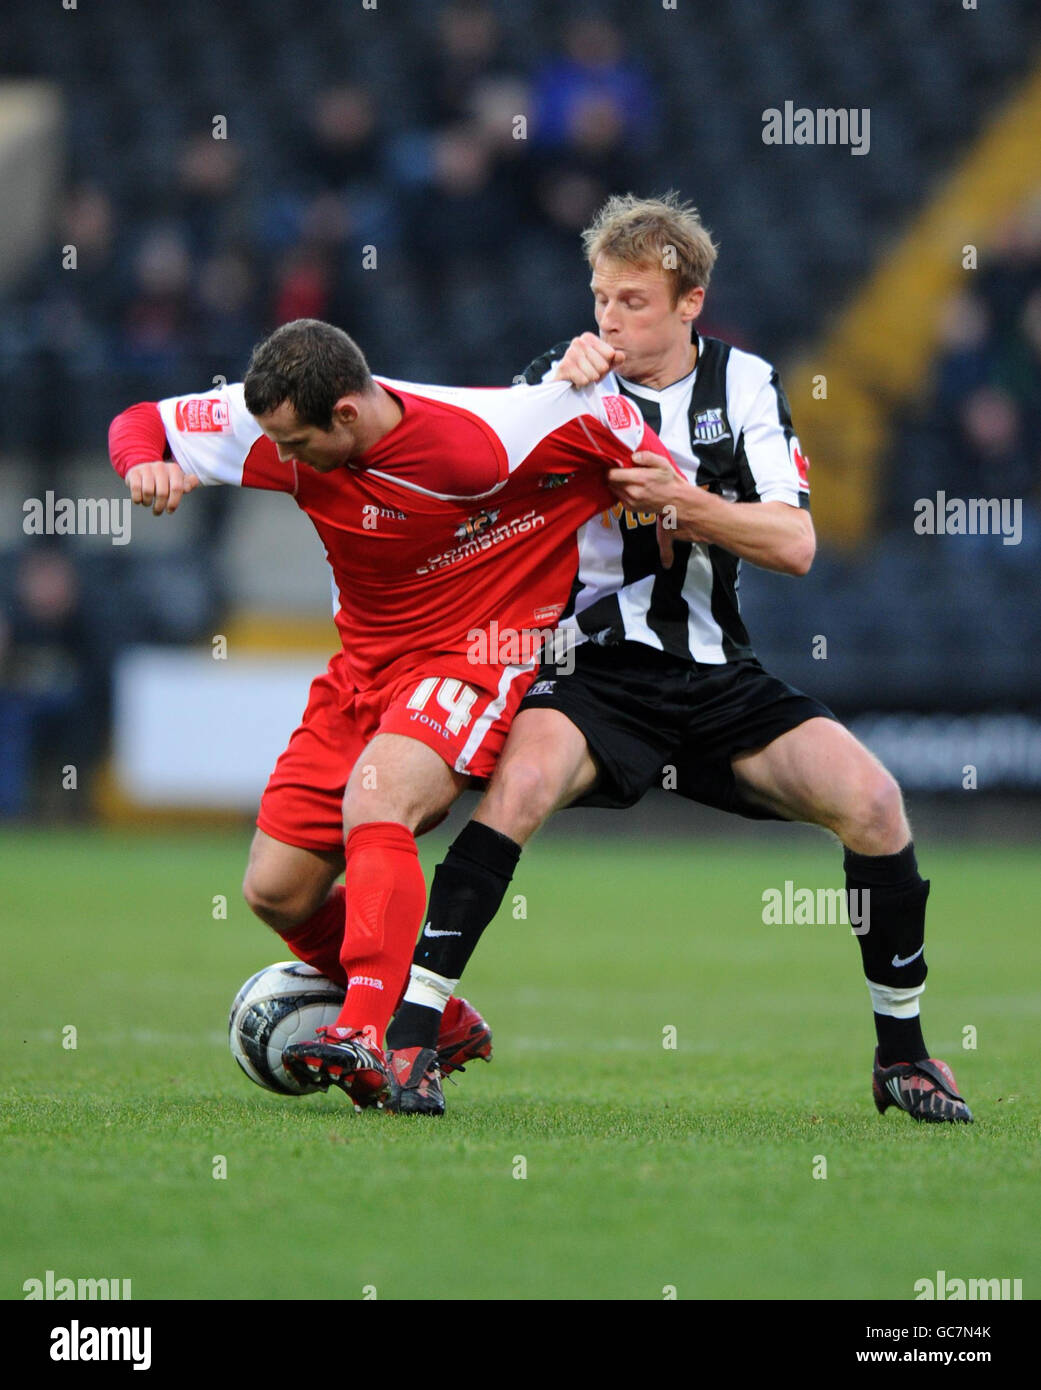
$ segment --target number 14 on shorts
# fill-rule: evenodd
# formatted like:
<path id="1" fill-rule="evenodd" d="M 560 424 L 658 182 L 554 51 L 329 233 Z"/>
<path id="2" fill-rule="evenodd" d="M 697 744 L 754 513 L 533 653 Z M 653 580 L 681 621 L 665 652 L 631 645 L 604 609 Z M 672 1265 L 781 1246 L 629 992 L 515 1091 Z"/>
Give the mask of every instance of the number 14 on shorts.
<path id="1" fill-rule="evenodd" d="M 436 702 L 447 714 L 445 725 L 449 733 L 456 734 L 471 723 L 472 715 L 471 711 L 478 698 L 477 692 L 457 679 L 433 676 L 425 679 L 419 684 L 407 703 L 409 709 L 423 712 L 436 690 Z"/>

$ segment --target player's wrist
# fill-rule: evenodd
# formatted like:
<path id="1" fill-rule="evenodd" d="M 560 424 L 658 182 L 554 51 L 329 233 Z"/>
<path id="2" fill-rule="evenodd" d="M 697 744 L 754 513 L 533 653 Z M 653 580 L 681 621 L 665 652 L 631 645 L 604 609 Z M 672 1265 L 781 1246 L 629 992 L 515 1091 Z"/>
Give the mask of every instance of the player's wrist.
<path id="1" fill-rule="evenodd" d="M 679 490 L 675 505 L 680 539 L 716 542 L 714 522 L 720 519 L 719 508 L 727 505 L 722 499 L 698 487 L 692 487 Z"/>

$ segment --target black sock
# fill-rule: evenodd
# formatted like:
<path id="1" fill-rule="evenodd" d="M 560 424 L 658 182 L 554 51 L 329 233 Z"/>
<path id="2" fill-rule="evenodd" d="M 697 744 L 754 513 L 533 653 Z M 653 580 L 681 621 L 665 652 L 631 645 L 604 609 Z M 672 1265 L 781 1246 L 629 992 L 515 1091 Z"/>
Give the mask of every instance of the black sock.
<path id="1" fill-rule="evenodd" d="M 874 1017 L 880 1065 L 884 1067 L 892 1066 L 899 1062 L 915 1062 L 928 1059 L 929 1053 L 923 1038 L 920 1017 L 901 1019 L 875 1013 Z"/>
<path id="2" fill-rule="evenodd" d="M 415 949 L 412 963 L 451 980 L 459 980 L 485 929 L 499 910 L 519 858 L 522 848 L 507 836 L 473 820 L 463 828 L 434 874 L 426 922 Z M 435 1047 L 442 1015 L 436 1008 L 406 1002 L 400 1006 L 387 1032 L 387 1046 L 392 1049 L 416 1046 Z"/>
<path id="3" fill-rule="evenodd" d="M 902 989 L 924 983 L 927 971 L 924 955 L 924 921 L 930 883 L 920 878 L 912 841 L 898 854 L 883 856 L 863 856 L 846 848 L 844 864 L 851 923 L 864 918 L 865 903 L 869 907 L 868 931 L 858 936 L 866 978 L 873 983 Z M 880 1065 L 887 1066 L 897 1062 L 925 1060 L 929 1055 L 922 1033 L 920 1017 L 900 1018 L 875 1012 L 874 1017 Z"/>

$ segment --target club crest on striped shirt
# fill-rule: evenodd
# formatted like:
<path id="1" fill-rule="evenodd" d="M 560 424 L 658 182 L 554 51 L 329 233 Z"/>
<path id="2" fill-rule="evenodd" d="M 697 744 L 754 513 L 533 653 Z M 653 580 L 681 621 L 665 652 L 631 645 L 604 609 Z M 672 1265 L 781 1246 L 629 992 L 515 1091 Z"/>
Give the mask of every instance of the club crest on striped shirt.
<path id="1" fill-rule="evenodd" d="M 723 408 L 714 408 L 696 413 L 693 420 L 693 435 L 699 442 L 711 443 L 730 436 L 730 432 L 723 417 Z"/>

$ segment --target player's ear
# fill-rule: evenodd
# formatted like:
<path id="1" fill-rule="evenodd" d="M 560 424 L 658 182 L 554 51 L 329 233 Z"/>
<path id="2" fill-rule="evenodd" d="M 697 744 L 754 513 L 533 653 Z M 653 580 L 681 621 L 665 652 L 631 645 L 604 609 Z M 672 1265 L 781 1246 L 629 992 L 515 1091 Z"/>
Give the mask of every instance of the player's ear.
<path id="1" fill-rule="evenodd" d="M 347 426 L 353 426 L 359 416 L 359 409 L 357 397 L 353 395 L 344 395 L 337 400 L 332 409 L 333 420 Z"/>
<path id="2" fill-rule="evenodd" d="M 680 297 L 679 305 L 681 320 L 686 323 L 694 322 L 701 313 L 704 301 L 705 291 L 703 287 L 695 287 Z"/>

